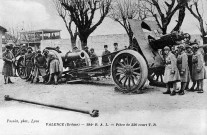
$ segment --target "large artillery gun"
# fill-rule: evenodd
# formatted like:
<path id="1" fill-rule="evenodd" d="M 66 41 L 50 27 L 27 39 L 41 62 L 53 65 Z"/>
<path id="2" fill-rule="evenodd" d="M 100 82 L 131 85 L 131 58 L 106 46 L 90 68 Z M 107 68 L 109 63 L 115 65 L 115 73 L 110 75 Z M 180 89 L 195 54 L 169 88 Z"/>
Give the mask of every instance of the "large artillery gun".
<path id="1" fill-rule="evenodd" d="M 130 25 L 134 35 L 133 44 L 129 45 L 128 49 L 120 50 L 107 55 L 105 57 L 113 58 L 108 65 L 102 65 L 92 66 L 91 63 L 90 58 L 85 51 L 69 52 L 65 54 L 60 53 L 56 54 L 60 56 L 63 63 L 63 67 L 67 69 L 62 74 L 62 78 L 66 78 L 66 81 L 85 80 L 95 77 L 110 75 L 112 78 L 117 88 L 125 93 L 129 92 L 140 91 L 147 79 L 150 81 L 150 85 L 165 86 L 163 81 L 164 71 L 164 57 L 162 51 L 165 46 L 169 46 L 171 47 L 178 44 L 190 39 L 190 35 L 185 33 L 175 32 L 165 35 L 160 35 L 161 31 L 158 26 L 156 22 L 152 21 L 147 21 L 129 20 Z"/>

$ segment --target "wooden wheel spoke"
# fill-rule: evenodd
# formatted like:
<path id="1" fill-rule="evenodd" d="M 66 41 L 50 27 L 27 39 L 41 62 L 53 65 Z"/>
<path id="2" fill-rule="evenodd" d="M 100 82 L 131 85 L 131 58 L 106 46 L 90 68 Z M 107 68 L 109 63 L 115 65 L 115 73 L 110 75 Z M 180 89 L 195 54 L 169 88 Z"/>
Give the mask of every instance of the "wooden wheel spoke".
<path id="1" fill-rule="evenodd" d="M 131 69 L 134 71 L 137 70 L 140 70 L 140 67 L 136 68 Z"/>
<path id="2" fill-rule="evenodd" d="M 125 61 L 125 58 L 122 58 L 124 65 L 127 65 Z"/>
<path id="3" fill-rule="evenodd" d="M 135 84 L 135 82 L 133 76 L 131 76 L 131 79 L 134 86 Z"/>
<path id="4" fill-rule="evenodd" d="M 140 76 L 140 73 L 134 72 L 132 73 L 135 75 Z"/>
<path id="5" fill-rule="evenodd" d="M 129 65 L 129 58 L 128 60 L 129 57 L 127 55 L 126 60 L 126 64 Z"/>
<path id="6" fill-rule="evenodd" d="M 115 74 L 117 75 L 116 76 L 124 74 L 120 72 Z"/>
<path id="7" fill-rule="evenodd" d="M 130 63 L 130 65 L 132 65 L 134 58 L 135 57 L 132 57 Z"/>
<path id="8" fill-rule="evenodd" d="M 134 75 L 131 76 L 136 79 L 138 80 L 136 81 L 140 80 Z"/>
<path id="9" fill-rule="evenodd" d="M 128 78 L 127 76 L 124 82 L 124 87 L 126 87 L 126 83 L 128 79 Z"/>
<path id="10" fill-rule="evenodd" d="M 120 64 L 122 68 L 126 67 L 120 62 L 118 62 L 119 66 Z"/>
<path id="11" fill-rule="evenodd" d="M 138 64 L 137 60 L 132 66 L 133 67 L 137 64 Z"/>
<path id="12" fill-rule="evenodd" d="M 120 82 L 126 77 L 124 76 L 122 77 L 121 78 L 119 81 Z"/>
<path id="13" fill-rule="evenodd" d="M 119 70 L 120 71 L 124 72 L 124 69 L 120 67 L 116 67 L 117 71 Z"/>
<path id="14" fill-rule="evenodd" d="M 163 76 L 161 74 L 161 82 L 163 82 Z"/>
<path id="15" fill-rule="evenodd" d="M 129 89 L 131 89 L 130 86 L 131 81 L 131 77 L 129 77 L 128 80 L 128 85 Z"/>
<path id="16" fill-rule="evenodd" d="M 159 75 L 157 75 L 156 81 L 158 81 L 159 77 Z"/>

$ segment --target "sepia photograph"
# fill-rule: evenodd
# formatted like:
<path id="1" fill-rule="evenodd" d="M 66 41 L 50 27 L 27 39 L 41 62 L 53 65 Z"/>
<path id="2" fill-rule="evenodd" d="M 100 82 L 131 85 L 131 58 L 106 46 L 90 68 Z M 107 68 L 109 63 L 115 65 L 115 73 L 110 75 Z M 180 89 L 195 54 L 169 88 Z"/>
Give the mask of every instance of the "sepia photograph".
<path id="1" fill-rule="evenodd" d="M 207 0 L 0 0 L 0 135 L 118 135 L 207 135 Z"/>

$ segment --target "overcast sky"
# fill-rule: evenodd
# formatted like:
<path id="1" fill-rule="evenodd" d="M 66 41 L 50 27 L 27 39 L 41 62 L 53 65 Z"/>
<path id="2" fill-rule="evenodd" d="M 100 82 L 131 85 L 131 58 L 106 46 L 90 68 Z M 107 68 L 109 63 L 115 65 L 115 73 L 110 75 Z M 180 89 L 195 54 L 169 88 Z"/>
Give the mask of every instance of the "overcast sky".
<path id="1" fill-rule="evenodd" d="M 61 34 L 63 39 L 64 38 L 68 38 L 69 36 L 64 24 L 62 20 L 57 14 L 53 4 L 52 5 L 52 0 L 0 0 L 0 25 L 6 27 L 6 28 L 11 27 L 20 26 L 24 25 L 26 27 L 32 27 L 35 29 L 42 29 L 47 28 L 54 29 L 58 29 L 62 30 Z M 124 29 L 117 23 L 112 20 L 108 18 L 106 18 L 102 24 L 96 29 L 92 35 L 97 35 L 116 34 L 125 33 Z M 188 11 L 182 27 L 182 30 L 191 34 L 199 34 L 198 26 L 197 22 L 189 12 Z M 171 27 L 173 27 L 175 21 L 173 20 L 170 26 Z M 207 3 L 204 3 L 204 9 L 207 9 Z M 207 18 L 207 13 L 203 15 Z"/>

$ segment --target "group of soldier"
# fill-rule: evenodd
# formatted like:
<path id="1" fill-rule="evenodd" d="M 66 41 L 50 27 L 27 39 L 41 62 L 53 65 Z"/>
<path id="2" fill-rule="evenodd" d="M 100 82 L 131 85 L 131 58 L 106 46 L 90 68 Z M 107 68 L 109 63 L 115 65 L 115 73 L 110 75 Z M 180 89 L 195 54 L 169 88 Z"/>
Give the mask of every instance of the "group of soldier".
<path id="1" fill-rule="evenodd" d="M 42 53 L 40 50 L 34 51 L 31 47 L 27 47 L 24 51 L 19 54 L 24 58 L 23 63 L 21 63 L 25 68 L 25 73 L 26 81 L 37 82 L 39 82 L 39 77 L 42 76 L 43 82 L 43 83 L 47 84 L 51 84 L 53 83 L 57 85 L 58 83 L 58 78 L 60 78 L 63 70 L 63 64 L 62 60 L 58 54 L 56 53 L 62 53 L 60 52 L 59 47 L 53 48 L 45 48 Z M 17 72 L 15 70 L 14 72 L 15 66 L 15 58 L 12 52 L 12 45 L 8 44 L 4 53 L 3 54 L 4 65 L 3 66 L 3 70 L 2 74 L 4 75 L 5 84 L 9 83 L 13 83 L 10 78 L 11 77 Z M 98 57 L 95 52 L 94 48 L 91 48 L 89 52 L 88 46 L 83 49 L 89 56 L 91 62 L 91 66 L 99 66 L 99 61 Z M 102 54 L 102 66 L 110 64 L 112 60 L 110 56 L 111 52 L 108 50 L 108 46 L 104 44 L 104 50 Z M 114 51 L 118 51 L 118 43 L 114 43 Z M 73 52 L 78 52 L 80 51 L 77 47 L 73 47 Z"/>
<path id="2" fill-rule="evenodd" d="M 198 91 L 198 93 L 203 93 L 203 80 L 207 78 L 206 73 L 204 62 L 204 57 L 202 53 L 202 49 L 198 47 L 200 46 L 195 42 L 190 45 L 188 44 L 182 44 L 177 47 L 177 50 L 173 49 L 169 47 L 168 46 L 164 47 L 165 60 L 165 64 L 164 81 L 166 83 L 167 91 L 162 94 L 169 94 L 172 96 L 176 95 L 177 92 L 180 96 L 185 94 L 184 90 L 191 91 Z M 179 91 L 177 91 L 177 82 L 181 82 L 181 87 Z M 189 84 L 192 79 L 193 84 L 191 88 L 189 88 Z M 172 91 L 171 92 L 170 88 L 173 87 Z M 196 88 L 194 87 L 197 86 Z"/>
<path id="3" fill-rule="evenodd" d="M 21 63 L 25 68 L 25 73 L 26 81 L 37 82 L 39 81 L 39 76 L 42 76 L 44 84 L 50 84 L 53 82 L 55 83 L 53 84 L 58 84 L 58 77 L 61 73 L 63 69 L 62 70 L 63 67 L 61 62 L 60 59 L 57 54 L 58 52 L 58 50 L 55 51 L 53 50 L 44 49 L 42 53 L 39 49 L 35 53 L 31 47 L 27 47 L 26 53 L 23 54 L 23 58 L 24 58 L 23 62 Z M 15 68 L 14 62 L 15 64 L 15 58 L 12 52 L 12 48 L 10 44 L 6 45 L 6 49 L 4 53 L 3 54 L 3 60 L 4 62 L 2 74 L 4 75 L 4 78 L 5 84 L 12 83 L 10 77 L 15 76 L 13 75 L 17 72 L 13 69 Z"/>

